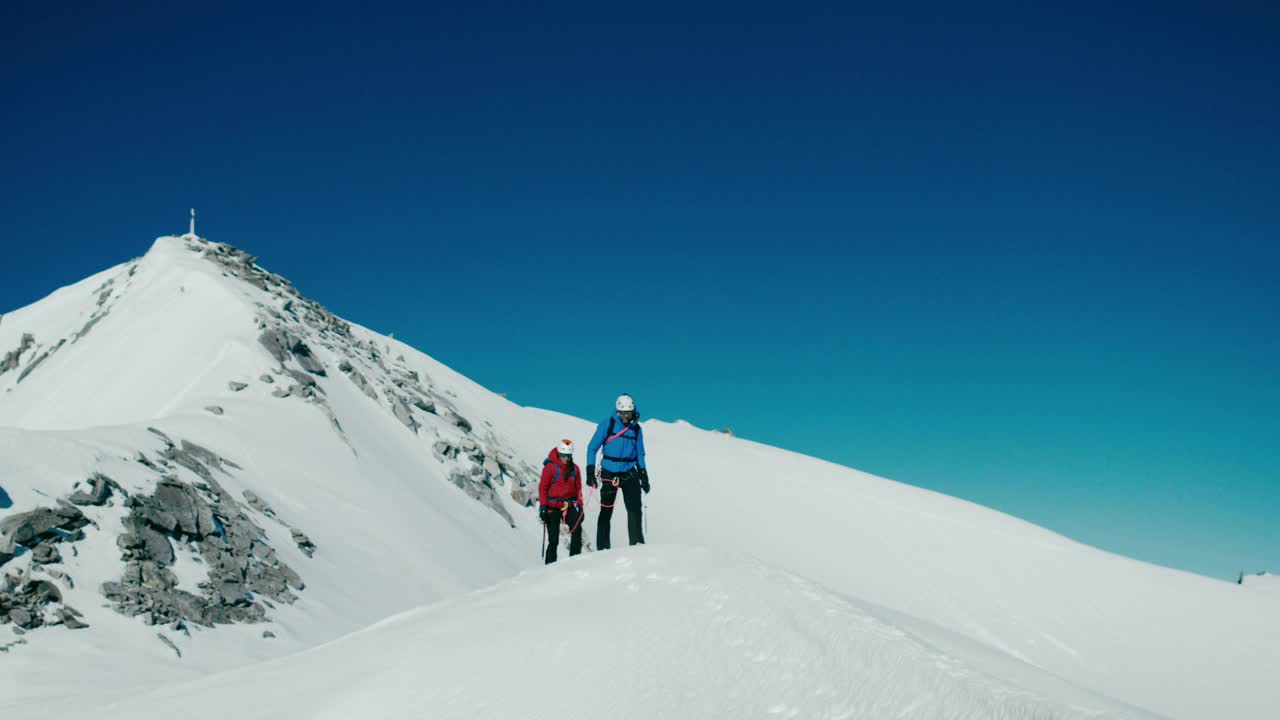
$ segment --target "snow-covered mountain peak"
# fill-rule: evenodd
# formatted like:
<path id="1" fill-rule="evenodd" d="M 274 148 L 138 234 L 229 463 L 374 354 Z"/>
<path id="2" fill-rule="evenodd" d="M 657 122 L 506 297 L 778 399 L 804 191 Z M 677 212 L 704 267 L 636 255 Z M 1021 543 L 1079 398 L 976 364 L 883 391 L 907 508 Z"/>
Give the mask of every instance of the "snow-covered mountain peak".
<path id="1" fill-rule="evenodd" d="M 596 424 L 550 411 L 517 406 L 408 346 L 337 317 L 237 248 L 189 236 L 161 237 L 142 255 L 0 317 L 0 714 L 6 717 L 85 715 L 107 702 L 165 686 L 121 711 L 131 717 L 168 717 L 167 697 L 210 707 L 244 676 L 215 674 L 248 665 L 255 697 L 275 697 L 272 680 L 303 688 L 303 675 L 342 685 L 348 671 L 319 676 L 316 663 L 335 669 L 321 645 L 395 614 L 447 599 L 437 610 L 414 611 L 414 636 L 448 639 L 444 651 L 424 649 L 377 628 L 331 647 L 361 647 L 404 668 L 456 668 L 446 694 L 454 716 L 494 717 L 524 701 L 526 684 L 494 681 L 477 648 L 506 653 L 513 644 L 563 648 L 562 665 L 544 666 L 541 655 L 513 653 L 539 688 L 599 638 L 604 657 L 631 677 L 671 687 L 675 676 L 609 654 L 609 638 L 664 643 L 683 658 L 713 657 L 707 673 L 767 664 L 782 677 L 797 671 L 757 627 L 783 628 L 775 639 L 803 665 L 806 657 L 847 658 L 861 680 L 879 684 L 876 717 L 1112 717 L 1263 718 L 1274 714 L 1268 684 L 1280 669 L 1280 622 L 1272 594 L 1118 557 L 978 505 L 679 421 L 644 423 L 653 493 L 644 498 L 649 548 L 581 558 L 511 580 L 541 563 L 534 490 L 541 460 L 561 437 L 585 447 Z M 698 706 L 730 717 L 837 716 L 858 702 L 823 668 L 805 701 L 781 687 L 774 703 L 749 691 Z M 681 690 L 734 693 L 725 677 L 705 675 Z M 368 707 L 367 694 L 317 693 L 340 707 Z M 589 490 L 584 524 L 590 553 L 600 499 Z M 594 717 L 599 708 L 568 703 L 560 717 Z M 582 624 L 570 634 L 541 632 L 546 621 Z M 692 631 L 696 625 L 728 626 L 746 626 L 731 635 Z M 956 692 L 949 704 L 927 694 L 939 683 Z M 638 692 L 638 705 L 617 717 L 652 717 Z M 281 718 L 322 716 L 275 706 Z M 395 705 L 384 716 L 402 716 L 416 709 Z M 612 411 L 611 395 L 601 399 L 600 419 Z M 404 682 L 398 670 L 375 682 Z M 418 694 L 388 693 L 406 704 Z"/>
<path id="2" fill-rule="evenodd" d="M 51 625 L 115 625 L 122 613 L 184 634 L 228 623 L 278 621 L 313 585 L 330 586 L 306 615 L 307 639 L 354 627 L 480 579 L 496 580 L 513 570 L 511 549 L 497 538 L 511 531 L 517 511 L 528 503 L 537 470 L 491 424 L 473 425 L 453 389 L 438 386 L 431 376 L 453 374 L 424 356 L 341 320 L 232 246 L 188 236 L 159 238 L 144 256 L 82 281 L 0 319 L 0 395 L 0 478 L 1 509 L 0 542 L 0 622 L 31 630 Z M 421 545 L 494 545 L 486 560 L 415 558 L 407 565 L 423 567 L 386 581 L 371 553 L 387 553 L 397 538 Z M 327 562 L 351 569 L 344 575 L 313 580 L 316 547 Z M 460 527 L 439 526 L 440 518 L 470 518 Z"/>

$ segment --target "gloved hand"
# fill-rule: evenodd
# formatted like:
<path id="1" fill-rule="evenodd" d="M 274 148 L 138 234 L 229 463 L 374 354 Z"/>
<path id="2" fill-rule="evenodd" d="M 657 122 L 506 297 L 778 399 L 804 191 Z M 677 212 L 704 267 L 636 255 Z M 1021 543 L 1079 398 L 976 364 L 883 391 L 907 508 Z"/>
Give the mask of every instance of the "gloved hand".
<path id="1" fill-rule="evenodd" d="M 588 464 L 587 467 L 587 485 L 590 487 L 596 487 L 597 485 L 595 465 Z"/>
<path id="2" fill-rule="evenodd" d="M 650 491 L 650 485 L 647 470 L 643 468 L 641 468 L 637 471 L 640 477 L 641 487 L 644 493 L 648 494 Z"/>
<path id="3" fill-rule="evenodd" d="M 548 505 L 541 505 L 540 508 L 540 516 L 543 520 L 547 520 L 548 518 L 552 517 L 553 513 L 553 509 Z"/>

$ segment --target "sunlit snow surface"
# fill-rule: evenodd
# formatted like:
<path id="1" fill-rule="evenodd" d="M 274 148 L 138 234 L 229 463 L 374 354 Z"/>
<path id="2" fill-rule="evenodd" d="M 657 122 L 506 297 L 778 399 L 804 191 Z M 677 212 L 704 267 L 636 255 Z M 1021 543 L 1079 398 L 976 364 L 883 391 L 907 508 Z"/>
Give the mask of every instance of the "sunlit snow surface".
<path id="1" fill-rule="evenodd" d="M 219 480 L 235 495 L 250 489 L 314 540 L 319 551 L 309 559 L 291 545 L 284 525 L 263 524 L 271 541 L 308 584 L 294 605 L 279 607 L 265 624 L 196 629 L 189 636 L 115 614 L 96 589 L 121 573 L 119 506 L 88 510 L 97 523 L 62 566 L 78 581 L 63 593 L 91 626 L 87 629 L 41 628 L 0 656 L 0 717 L 475 718 L 673 717 L 1032 718 L 1101 717 L 1274 718 L 1273 684 L 1280 675 L 1280 606 L 1265 577 L 1241 586 L 1146 564 L 1097 550 L 977 505 L 679 422 L 645 422 L 653 493 L 647 497 L 650 547 L 586 555 L 542 569 L 536 513 L 503 496 L 516 528 L 454 486 L 431 448 L 441 430 L 426 424 L 417 435 L 336 371 L 317 379 L 343 431 L 306 402 L 276 398 L 258 378 L 276 364 L 257 342 L 261 291 L 223 273 L 176 238 L 166 238 L 137 263 L 116 267 L 0 319 L 0 358 L 30 331 L 45 350 L 57 338 L 72 337 L 105 305 L 111 312 L 17 383 L 15 371 L 0 376 L 0 485 L 13 503 L 0 517 L 49 503 L 95 470 L 131 488 L 145 481 L 133 454 L 160 445 L 147 426 L 199 441 L 243 468 Z M 460 413 L 535 465 L 561 436 L 585 446 L 594 423 L 513 404 L 397 341 L 355 326 L 352 331 L 446 391 Z M 183 564 L 183 583 L 198 581 L 199 566 Z M 110 278 L 116 288 L 102 307 L 99 288 Z M 321 349 L 317 358 L 331 369 L 342 359 Z M 594 535 L 595 502 L 588 502 L 587 537 Z M 625 537 L 625 520 L 615 516 L 614 541 Z M 444 301 L 421 312 L 460 312 Z M 182 659 L 155 637 L 159 632 L 176 644 Z M 14 640 L 2 626 L 0 645 Z"/>
<path id="2" fill-rule="evenodd" d="M 285 715 L 318 718 L 705 718 L 1145 718 L 1151 716 L 1077 693 L 1073 697 L 1050 678 L 1039 677 L 1059 698 L 995 678 L 878 618 L 874 612 L 797 577 L 720 553 L 675 546 L 653 546 L 577 558 L 546 570 L 533 570 L 492 588 L 386 620 L 373 627 L 296 656 L 168 689 L 105 709 L 99 718 L 141 718 L 164 708 L 183 708 L 184 718 L 267 720 Z"/>

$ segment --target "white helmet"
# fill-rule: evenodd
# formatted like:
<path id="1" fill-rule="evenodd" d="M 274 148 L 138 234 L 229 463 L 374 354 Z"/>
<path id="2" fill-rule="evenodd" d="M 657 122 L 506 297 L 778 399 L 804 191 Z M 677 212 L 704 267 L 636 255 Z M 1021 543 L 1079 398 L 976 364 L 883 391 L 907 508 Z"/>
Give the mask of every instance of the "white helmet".
<path id="1" fill-rule="evenodd" d="M 574 446 L 572 441 L 568 439 L 562 439 L 558 445 L 557 450 L 559 454 L 566 455 L 572 455 L 574 451 Z"/>
<path id="2" fill-rule="evenodd" d="M 622 394 L 617 399 L 615 405 L 617 412 L 634 412 L 635 406 L 633 398 L 627 394 Z"/>

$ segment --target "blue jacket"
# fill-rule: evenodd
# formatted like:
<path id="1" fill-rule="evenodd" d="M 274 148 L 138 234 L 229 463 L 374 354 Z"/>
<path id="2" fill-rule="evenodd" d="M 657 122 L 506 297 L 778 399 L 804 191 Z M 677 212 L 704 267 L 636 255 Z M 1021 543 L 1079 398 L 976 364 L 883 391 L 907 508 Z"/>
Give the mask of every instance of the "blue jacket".
<path id="1" fill-rule="evenodd" d="M 604 459 L 600 466 L 602 470 L 606 470 L 612 473 L 623 473 L 635 467 L 645 468 L 645 454 L 642 429 L 637 421 L 628 426 L 616 413 L 600 423 L 588 447 L 587 464 L 595 464 L 598 452 L 603 449 Z M 607 444 L 604 443 L 609 437 L 623 433 Z M 609 432 L 611 424 L 614 428 Z"/>

